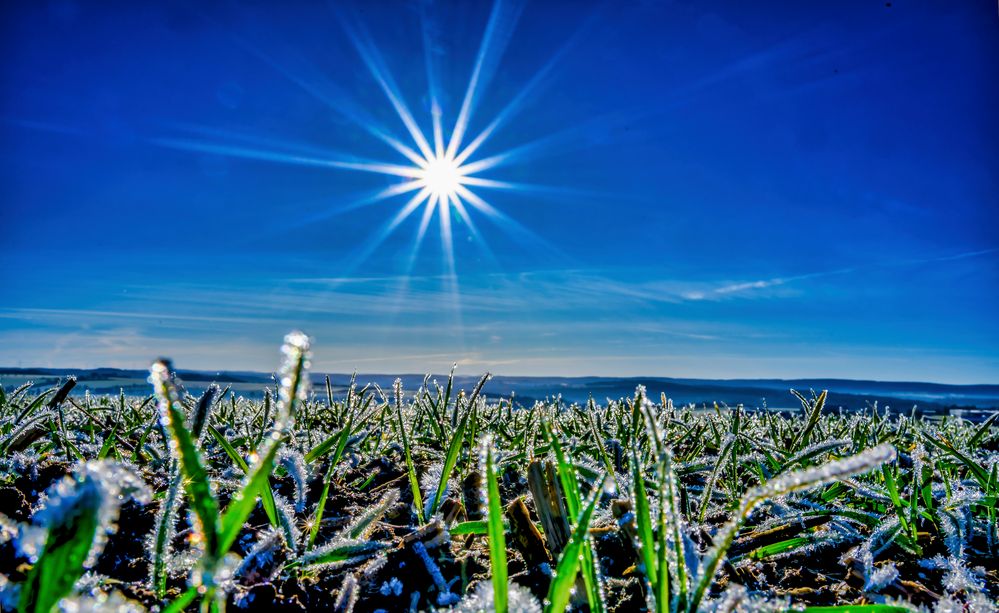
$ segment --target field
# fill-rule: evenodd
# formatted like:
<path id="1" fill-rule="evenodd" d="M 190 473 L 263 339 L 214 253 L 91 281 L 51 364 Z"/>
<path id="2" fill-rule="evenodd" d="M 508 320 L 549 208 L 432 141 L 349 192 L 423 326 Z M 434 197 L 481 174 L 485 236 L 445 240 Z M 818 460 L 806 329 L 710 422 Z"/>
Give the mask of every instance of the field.
<path id="1" fill-rule="evenodd" d="M 0 577 L 4 610 L 219 610 L 224 608 L 257 610 L 660 611 L 994 611 L 999 589 L 996 501 L 999 496 L 999 430 L 996 415 L 978 424 L 947 416 L 934 420 L 886 411 L 824 412 L 825 392 L 792 392 L 802 408 L 796 413 L 674 406 L 665 396 L 649 399 L 641 386 L 631 396 L 603 404 L 548 401 L 522 407 L 481 394 L 486 377 L 467 390 L 428 378 L 416 389 L 354 384 L 344 394 L 308 385 L 309 340 L 294 332 L 285 340 L 279 382 L 259 400 L 214 387 L 190 396 L 165 361 L 152 365 L 150 396 L 73 394 L 74 380 L 49 389 L 0 387 Z"/>

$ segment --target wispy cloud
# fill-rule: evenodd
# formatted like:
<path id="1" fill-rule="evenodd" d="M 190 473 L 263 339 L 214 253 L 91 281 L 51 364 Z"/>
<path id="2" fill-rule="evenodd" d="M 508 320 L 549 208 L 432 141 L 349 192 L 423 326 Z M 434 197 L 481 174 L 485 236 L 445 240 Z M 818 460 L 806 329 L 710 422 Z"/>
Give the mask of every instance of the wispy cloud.
<path id="1" fill-rule="evenodd" d="M 726 298 L 730 296 L 749 296 L 758 290 L 766 290 L 808 280 L 868 271 L 880 268 L 899 267 L 908 267 L 969 259 L 999 252 L 999 248 L 985 249 L 931 257 L 899 260 L 887 260 L 849 267 L 783 277 L 775 277 L 758 280 L 726 283 L 712 288 L 690 290 L 682 293 L 683 298 L 694 301 Z"/>

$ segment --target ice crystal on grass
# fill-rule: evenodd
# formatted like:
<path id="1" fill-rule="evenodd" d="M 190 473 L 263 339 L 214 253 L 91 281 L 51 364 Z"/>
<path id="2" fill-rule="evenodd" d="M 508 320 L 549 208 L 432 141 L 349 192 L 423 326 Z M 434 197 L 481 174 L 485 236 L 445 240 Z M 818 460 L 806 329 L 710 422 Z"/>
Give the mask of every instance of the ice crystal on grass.
<path id="1" fill-rule="evenodd" d="M 312 569 L 319 569 L 332 570 L 351 565 L 366 560 L 376 553 L 386 548 L 382 542 L 357 539 L 336 538 L 327 544 L 307 552 L 299 558 L 300 565 Z"/>
<path id="2" fill-rule="evenodd" d="M 283 449 L 278 456 L 278 464 L 284 468 L 293 481 L 295 488 L 295 498 L 294 505 L 296 514 L 304 511 L 306 498 L 308 491 L 308 472 L 305 464 L 304 457 L 301 453 L 293 450 Z"/>
<path id="3" fill-rule="evenodd" d="M 451 610 L 456 613 L 488 613 L 495 611 L 494 600 L 494 590 L 491 582 L 483 581 L 478 584 L 475 590 L 467 595 Z M 541 605 L 527 589 L 511 582 L 508 586 L 507 610 L 511 613 L 541 613 L 542 609 Z"/>
<path id="4" fill-rule="evenodd" d="M 269 529 L 261 534 L 236 569 L 234 575 L 243 583 L 249 585 L 272 579 L 281 570 L 279 566 L 275 564 L 275 558 L 280 548 L 283 537 L 278 530 Z"/>
<path id="5" fill-rule="evenodd" d="M 919 565 L 925 568 L 940 569 L 945 570 L 944 587 L 947 593 L 936 605 L 934 612 L 951 611 L 978 613 L 993 613 L 998 610 L 995 603 L 984 593 L 984 584 L 985 568 L 968 569 L 963 560 L 953 557 L 946 557 L 938 555 L 933 558 L 921 560 Z"/>
<path id="6" fill-rule="evenodd" d="M 278 494 L 274 494 L 275 509 L 277 512 L 278 520 L 286 546 L 293 551 L 297 550 L 301 535 L 296 523 L 295 511 L 291 504 L 282 496 Z"/>
<path id="7" fill-rule="evenodd" d="M 864 543 L 847 551 L 841 558 L 841 563 L 845 565 L 855 561 L 860 564 L 865 584 L 865 589 L 878 592 L 898 577 L 897 569 L 892 563 L 875 569 L 874 562 L 878 555 L 891 543 L 894 536 L 901 527 L 898 517 L 893 517 L 879 526 Z"/>
<path id="8" fill-rule="evenodd" d="M 699 583 L 691 605 L 696 607 L 708 586 L 712 582 L 722 558 L 730 545 L 738 529 L 754 508 L 766 499 L 817 486 L 842 478 L 869 471 L 894 459 L 896 450 L 890 445 L 885 444 L 870 449 L 856 455 L 822 465 L 785 474 L 761 485 L 752 488 L 744 495 L 734 516 L 716 535 L 714 546 L 703 559 L 698 571 Z"/>
<path id="9" fill-rule="evenodd" d="M 420 480 L 420 486 L 422 491 L 427 493 L 424 503 L 423 513 L 425 517 L 429 518 L 431 509 L 436 508 L 436 489 L 441 480 L 442 473 L 444 468 L 443 463 L 436 463 L 429 466 L 425 471 Z M 451 490 L 451 485 L 450 480 L 445 482 L 443 491 L 441 496 L 442 500 L 446 500 Z"/>
<path id="10" fill-rule="evenodd" d="M 376 527 L 377 523 L 386 512 L 399 501 L 399 494 L 398 490 L 389 490 L 380 500 L 376 505 L 364 513 L 357 517 L 343 533 L 347 537 L 353 539 L 366 539 Z"/>
<path id="11" fill-rule="evenodd" d="M 382 583 L 381 587 L 379 588 L 379 592 L 384 596 L 394 595 L 398 596 L 402 594 L 403 586 L 402 582 L 396 577 L 391 577 L 391 579 Z"/>
<path id="12" fill-rule="evenodd" d="M 439 606 L 448 606 L 453 605 L 458 602 L 459 597 L 450 592 L 449 585 L 445 580 L 437 563 L 429 554 L 426 548 L 422 542 L 418 541 L 413 544 L 413 550 L 423 563 L 431 577 L 438 592 L 436 603 Z"/>
<path id="13" fill-rule="evenodd" d="M 44 528 L 50 533 L 59 527 L 70 524 L 82 513 L 96 512 L 98 527 L 85 562 L 86 567 L 92 566 L 103 549 L 108 535 L 117 529 L 116 522 L 121 504 L 130 498 L 143 505 L 151 499 L 151 493 L 140 476 L 132 469 L 121 464 L 108 461 L 90 461 L 77 468 L 72 475 L 64 477 L 46 491 L 38 508 L 33 515 L 32 522 L 37 526 Z"/>
<path id="14" fill-rule="evenodd" d="M 790 602 L 787 598 L 768 599 L 758 595 L 751 594 L 743 585 L 734 584 L 724 591 L 719 598 L 706 602 L 700 610 L 704 613 L 784 613 L 790 610 Z"/>
<path id="15" fill-rule="evenodd" d="M 985 569 L 969 569 L 962 559 L 951 556 L 946 557 L 938 555 L 932 558 L 921 560 L 920 565 L 925 568 L 940 569 L 945 571 L 944 584 L 945 589 L 952 594 L 962 592 L 970 594 L 980 592 L 985 588 L 982 579 Z"/>
<path id="16" fill-rule="evenodd" d="M 63 613 L 141 613 L 147 610 L 141 603 L 127 599 L 118 591 L 107 593 L 98 590 L 94 590 L 83 595 L 76 596 L 62 599 L 58 604 L 59 610 Z"/>
<path id="17" fill-rule="evenodd" d="M 858 454 L 815 467 L 788 473 L 750 490 L 749 494 L 751 498 L 759 500 L 766 498 L 790 493 L 801 489 L 815 487 L 842 478 L 871 470 L 894 459 L 896 450 L 890 445 L 881 445 Z"/>
<path id="18" fill-rule="evenodd" d="M 875 569 L 870 575 L 866 582 L 865 589 L 875 592 L 879 592 L 899 578 L 899 573 L 894 563 L 886 561 L 883 565 Z"/>
<path id="19" fill-rule="evenodd" d="M 555 397 L 520 409 L 510 400 L 491 402 L 427 380 L 415 393 L 405 394 L 398 380 L 386 398 L 376 386 L 349 386 L 346 399 L 336 398 L 332 382 L 321 400 L 307 393 L 308 339 L 292 333 L 285 344 L 279 384 L 261 402 L 214 390 L 200 398 L 183 393 L 164 362 L 151 371 L 160 405 L 141 398 L 87 396 L 52 406 L 55 390 L 0 397 L 0 500 L 10 504 L 9 519 L 26 519 L 31 502 L 41 523 L 0 520 L 0 547 L 21 566 L 3 590 L 8 609 L 40 600 L 46 611 L 74 591 L 84 597 L 62 601 L 82 608 L 115 580 L 126 594 L 142 594 L 146 605 L 162 609 L 179 596 L 182 607 L 210 609 L 229 597 L 237 606 L 264 609 L 288 600 L 299 586 L 309 594 L 309 606 L 372 611 L 372 600 L 394 609 L 476 611 L 498 608 L 535 612 L 543 606 L 509 581 L 508 573 L 540 595 L 557 583 L 555 602 L 596 610 L 647 605 L 658 613 L 784 610 L 849 602 L 896 606 L 890 595 L 904 593 L 922 606 L 939 610 L 992 611 L 997 588 L 991 565 L 996 549 L 995 420 L 983 425 L 951 419 L 941 421 L 816 411 L 817 396 L 806 400 L 805 417 L 721 407 L 673 407 L 666 398 L 651 402 L 642 388 L 628 400 L 570 405 Z M 77 571 L 56 589 L 24 574 L 44 563 L 54 520 L 78 507 L 100 514 L 99 485 L 87 481 L 85 465 L 40 503 L 40 491 L 64 473 L 63 457 L 131 457 L 160 492 L 146 560 L 130 560 L 131 542 L 100 559 L 101 573 L 80 581 L 98 523 L 72 524 L 63 533 L 74 545 Z M 517 525 L 484 521 L 476 513 L 483 501 L 473 441 L 491 440 L 490 517 L 504 519 L 504 504 L 521 495 L 532 519 L 541 515 L 524 477 L 533 461 L 559 460 L 554 492 L 575 509 L 586 495 L 586 525 L 596 539 L 592 569 L 579 543 L 592 543 L 583 530 L 568 557 L 579 566 L 523 565 Z M 438 506 L 458 493 L 467 508 L 450 529 L 461 534 L 451 546 Z M 857 572 L 863 580 L 804 587 L 836 557 L 850 567 L 827 575 L 834 583 Z M 153 580 L 146 586 L 115 573 L 120 568 L 148 569 Z M 328 470 L 322 496 L 307 491 L 311 470 Z M 892 448 L 887 442 L 906 452 L 885 470 L 859 475 L 893 458 Z M 62 576 L 60 556 L 50 556 L 45 576 Z M 552 513 L 572 527 L 579 515 L 555 508 Z M 774 597 L 774 589 L 793 595 L 794 602 Z M 491 566 L 479 568 L 488 547 Z M 620 544 L 635 544 L 622 558 Z M 550 549 L 556 560 L 567 550 Z M 246 552 L 241 562 L 228 552 Z"/>

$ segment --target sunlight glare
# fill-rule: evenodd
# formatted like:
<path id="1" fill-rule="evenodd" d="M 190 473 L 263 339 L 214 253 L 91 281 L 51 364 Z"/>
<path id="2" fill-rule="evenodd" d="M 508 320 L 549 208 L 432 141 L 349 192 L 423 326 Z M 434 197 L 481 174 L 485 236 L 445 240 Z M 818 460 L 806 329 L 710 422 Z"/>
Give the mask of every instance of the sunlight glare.
<path id="1" fill-rule="evenodd" d="M 419 179 L 424 187 L 428 189 L 443 202 L 454 198 L 463 181 L 462 170 L 454 160 L 444 156 L 439 156 L 428 160 L 426 165 L 421 171 Z"/>

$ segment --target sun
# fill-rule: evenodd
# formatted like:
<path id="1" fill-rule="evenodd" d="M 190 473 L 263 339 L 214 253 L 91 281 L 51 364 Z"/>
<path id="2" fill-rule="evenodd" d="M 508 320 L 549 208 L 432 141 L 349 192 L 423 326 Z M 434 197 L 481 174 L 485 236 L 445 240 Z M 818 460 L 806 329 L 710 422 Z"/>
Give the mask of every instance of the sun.
<path id="1" fill-rule="evenodd" d="M 417 229 L 405 263 L 404 277 L 408 278 L 432 220 L 437 217 L 446 277 L 455 289 L 457 280 L 454 231 L 467 232 L 469 238 L 490 260 L 493 256 L 471 213 L 479 214 L 504 232 L 544 244 L 535 234 L 485 199 L 485 190 L 502 190 L 524 194 L 551 193 L 558 188 L 495 179 L 488 176 L 493 170 L 537 154 L 556 141 L 552 135 L 483 156 L 484 145 L 524 109 L 569 42 L 488 121 L 474 133 L 470 133 L 472 117 L 508 41 L 518 12 L 504 0 L 494 1 L 464 96 L 449 127 L 444 125 L 449 109 L 441 108 L 429 18 L 422 14 L 430 121 L 421 123 L 412 113 L 385 60 L 361 22 L 346 18 L 341 19 L 345 32 L 377 86 L 382 90 L 402 125 L 391 128 L 380 123 L 363 106 L 337 92 L 332 92 L 285 67 L 267 60 L 285 76 L 399 155 L 393 159 L 360 157 L 354 153 L 320 148 L 305 144 L 264 139 L 251 135 L 231 135 L 212 128 L 192 128 L 199 138 L 153 138 L 156 145 L 218 155 L 321 168 L 374 173 L 392 179 L 355 199 L 302 219 L 296 226 L 314 222 L 342 213 L 405 195 L 405 200 L 358 249 L 349 267 L 357 267 L 375 252 L 407 219 L 418 217 Z M 203 140 L 204 135 L 221 135 L 224 140 Z M 409 138 L 400 138 L 399 129 L 404 128 Z"/>
<path id="2" fill-rule="evenodd" d="M 463 178 L 462 169 L 459 163 L 445 155 L 443 156 L 435 156 L 427 160 L 425 166 L 420 167 L 418 179 L 422 187 L 428 189 L 431 195 L 440 200 L 445 202 L 454 200 L 462 186 Z"/>

